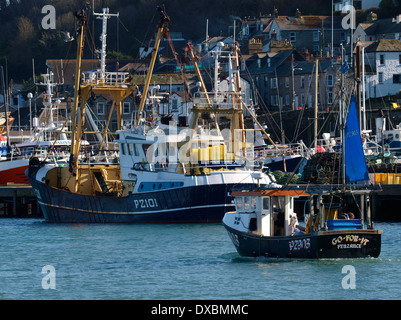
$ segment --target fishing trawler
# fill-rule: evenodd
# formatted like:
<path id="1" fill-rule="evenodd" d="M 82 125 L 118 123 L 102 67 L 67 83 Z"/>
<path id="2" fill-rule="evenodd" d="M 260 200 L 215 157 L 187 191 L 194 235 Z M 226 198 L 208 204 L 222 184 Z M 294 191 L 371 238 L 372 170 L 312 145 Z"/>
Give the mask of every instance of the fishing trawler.
<path id="1" fill-rule="evenodd" d="M 235 208 L 230 193 L 233 187 L 239 185 L 253 187 L 269 184 L 275 185 L 273 177 L 255 170 L 245 162 L 237 162 L 236 146 L 246 144 L 240 127 L 242 114 L 242 109 L 240 104 L 226 108 L 211 107 L 213 103 L 202 84 L 199 102 L 192 111 L 189 128 L 179 131 L 172 124 L 164 128 L 161 124 L 154 127 L 147 127 L 148 121 L 142 117 L 151 76 L 162 35 L 167 33 L 169 18 L 164 10 L 160 8 L 161 17 L 149 68 L 135 121 L 130 128 L 123 129 L 121 118 L 121 102 L 139 89 L 131 81 L 129 75 L 119 74 L 116 82 L 109 81 L 108 73 L 104 70 L 80 81 L 80 60 L 86 23 L 87 11 L 83 10 L 76 15 L 79 21 L 75 92 L 73 114 L 73 135 L 69 167 L 58 167 L 32 158 L 27 175 L 38 198 L 38 202 L 47 221 L 54 222 L 152 222 L 156 223 L 177 222 L 220 222 L 225 212 Z M 117 111 L 119 129 L 115 141 L 119 144 L 120 164 L 108 164 L 97 162 L 81 163 L 77 161 L 83 129 L 83 117 L 87 100 L 92 93 L 110 94 Z M 231 145 L 227 143 L 213 119 L 217 113 L 230 116 L 233 124 L 228 130 L 234 134 L 230 138 Z M 217 126 L 207 134 L 197 125 L 199 119 L 208 119 Z M 233 92 L 230 101 L 236 101 L 241 95 L 237 92 Z M 241 131 L 238 145 L 235 138 L 237 130 Z M 81 107 L 78 115 L 79 98 Z"/>
<path id="2" fill-rule="evenodd" d="M 223 224 L 239 254 L 248 257 L 310 258 L 353 258 L 378 257 L 381 249 L 381 240 L 382 230 L 375 230 L 371 219 L 369 195 L 373 192 L 361 183 L 349 189 L 342 185 L 334 186 L 312 185 L 284 186 L 280 188 L 273 188 L 265 187 L 257 189 L 238 188 L 231 193 L 235 198 L 236 210 L 225 214 Z M 361 142 L 355 103 L 353 98 L 345 128 L 345 166 L 346 182 L 351 183 L 369 180 Z M 294 210 L 294 199 L 308 196 L 311 209 L 308 221 L 304 229 L 298 223 L 297 215 Z M 353 198 L 359 197 L 358 208 L 362 208 L 357 219 L 350 212 L 346 217 L 341 200 L 347 195 L 353 194 Z"/>

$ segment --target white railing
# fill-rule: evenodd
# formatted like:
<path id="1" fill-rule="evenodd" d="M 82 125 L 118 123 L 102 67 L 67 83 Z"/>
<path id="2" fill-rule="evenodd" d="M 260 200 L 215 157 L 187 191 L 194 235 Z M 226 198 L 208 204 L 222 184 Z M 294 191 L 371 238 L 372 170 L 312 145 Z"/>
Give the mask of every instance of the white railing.
<path id="1" fill-rule="evenodd" d="M 100 70 L 96 70 L 98 71 L 88 72 L 82 73 L 81 80 L 83 84 L 87 83 L 93 85 L 103 84 L 108 85 L 116 85 L 127 84 L 129 79 L 130 74 L 126 72 L 105 72 L 103 80 L 102 78 L 102 74 Z"/>

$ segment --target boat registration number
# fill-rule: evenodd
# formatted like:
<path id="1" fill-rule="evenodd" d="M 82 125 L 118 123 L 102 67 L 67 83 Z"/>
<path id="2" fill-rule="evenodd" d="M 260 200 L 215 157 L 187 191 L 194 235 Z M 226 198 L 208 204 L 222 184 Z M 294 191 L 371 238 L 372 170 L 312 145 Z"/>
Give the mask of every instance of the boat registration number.
<path id="1" fill-rule="evenodd" d="M 154 208 L 158 207 L 158 204 L 156 199 L 154 198 L 151 198 L 147 199 L 142 199 L 134 200 L 134 204 L 136 208 Z"/>
<path id="2" fill-rule="evenodd" d="M 289 251 L 301 251 L 299 250 L 304 249 L 306 250 L 310 248 L 310 238 L 306 238 L 304 239 L 300 239 L 292 240 L 288 242 L 289 246 Z"/>

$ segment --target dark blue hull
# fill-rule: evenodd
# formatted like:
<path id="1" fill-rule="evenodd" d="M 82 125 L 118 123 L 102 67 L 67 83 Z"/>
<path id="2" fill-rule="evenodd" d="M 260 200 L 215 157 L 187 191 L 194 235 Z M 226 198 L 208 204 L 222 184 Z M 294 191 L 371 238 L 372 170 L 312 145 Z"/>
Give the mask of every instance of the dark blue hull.
<path id="1" fill-rule="evenodd" d="M 229 235 L 239 254 L 246 257 L 290 258 L 313 259 L 352 258 L 357 258 L 378 257 L 381 249 L 381 231 L 377 230 L 350 230 L 322 231 L 300 235 L 288 236 L 263 237 L 239 231 L 224 224 Z"/>
<path id="2" fill-rule="evenodd" d="M 89 222 L 108 223 L 170 223 L 207 222 L 221 222 L 225 212 L 234 210 L 234 205 L 229 194 L 233 185 L 226 184 L 186 187 L 133 194 L 125 197 L 109 196 L 91 196 L 76 194 L 40 183 L 31 177 L 30 181 L 35 191 L 45 219 L 50 222 L 85 223 Z"/>
<path id="3" fill-rule="evenodd" d="M 296 172 L 294 173 L 302 172 L 304 166 L 306 162 L 306 159 L 302 157 L 296 157 L 294 158 L 290 158 L 285 160 L 285 165 L 283 160 L 275 161 L 270 162 L 272 163 L 265 163 L 265 167 L 269 168 L 269 170 L 273 172 L 274 171 L 278 170 L 284 172 Z"/>

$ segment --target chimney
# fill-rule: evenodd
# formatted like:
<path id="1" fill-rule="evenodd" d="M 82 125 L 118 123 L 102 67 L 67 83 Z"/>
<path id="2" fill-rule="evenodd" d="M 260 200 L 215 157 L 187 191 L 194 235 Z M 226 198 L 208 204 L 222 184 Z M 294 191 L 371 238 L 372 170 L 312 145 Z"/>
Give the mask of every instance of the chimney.
<path id="1" fill-rule="evenodd" d="M 249 54 L 259 53 L 262 52 L 263 46 L 261 40 L 252 38 L 254 39 L 250 39 L 248 43 L 248 48 Z"/>

